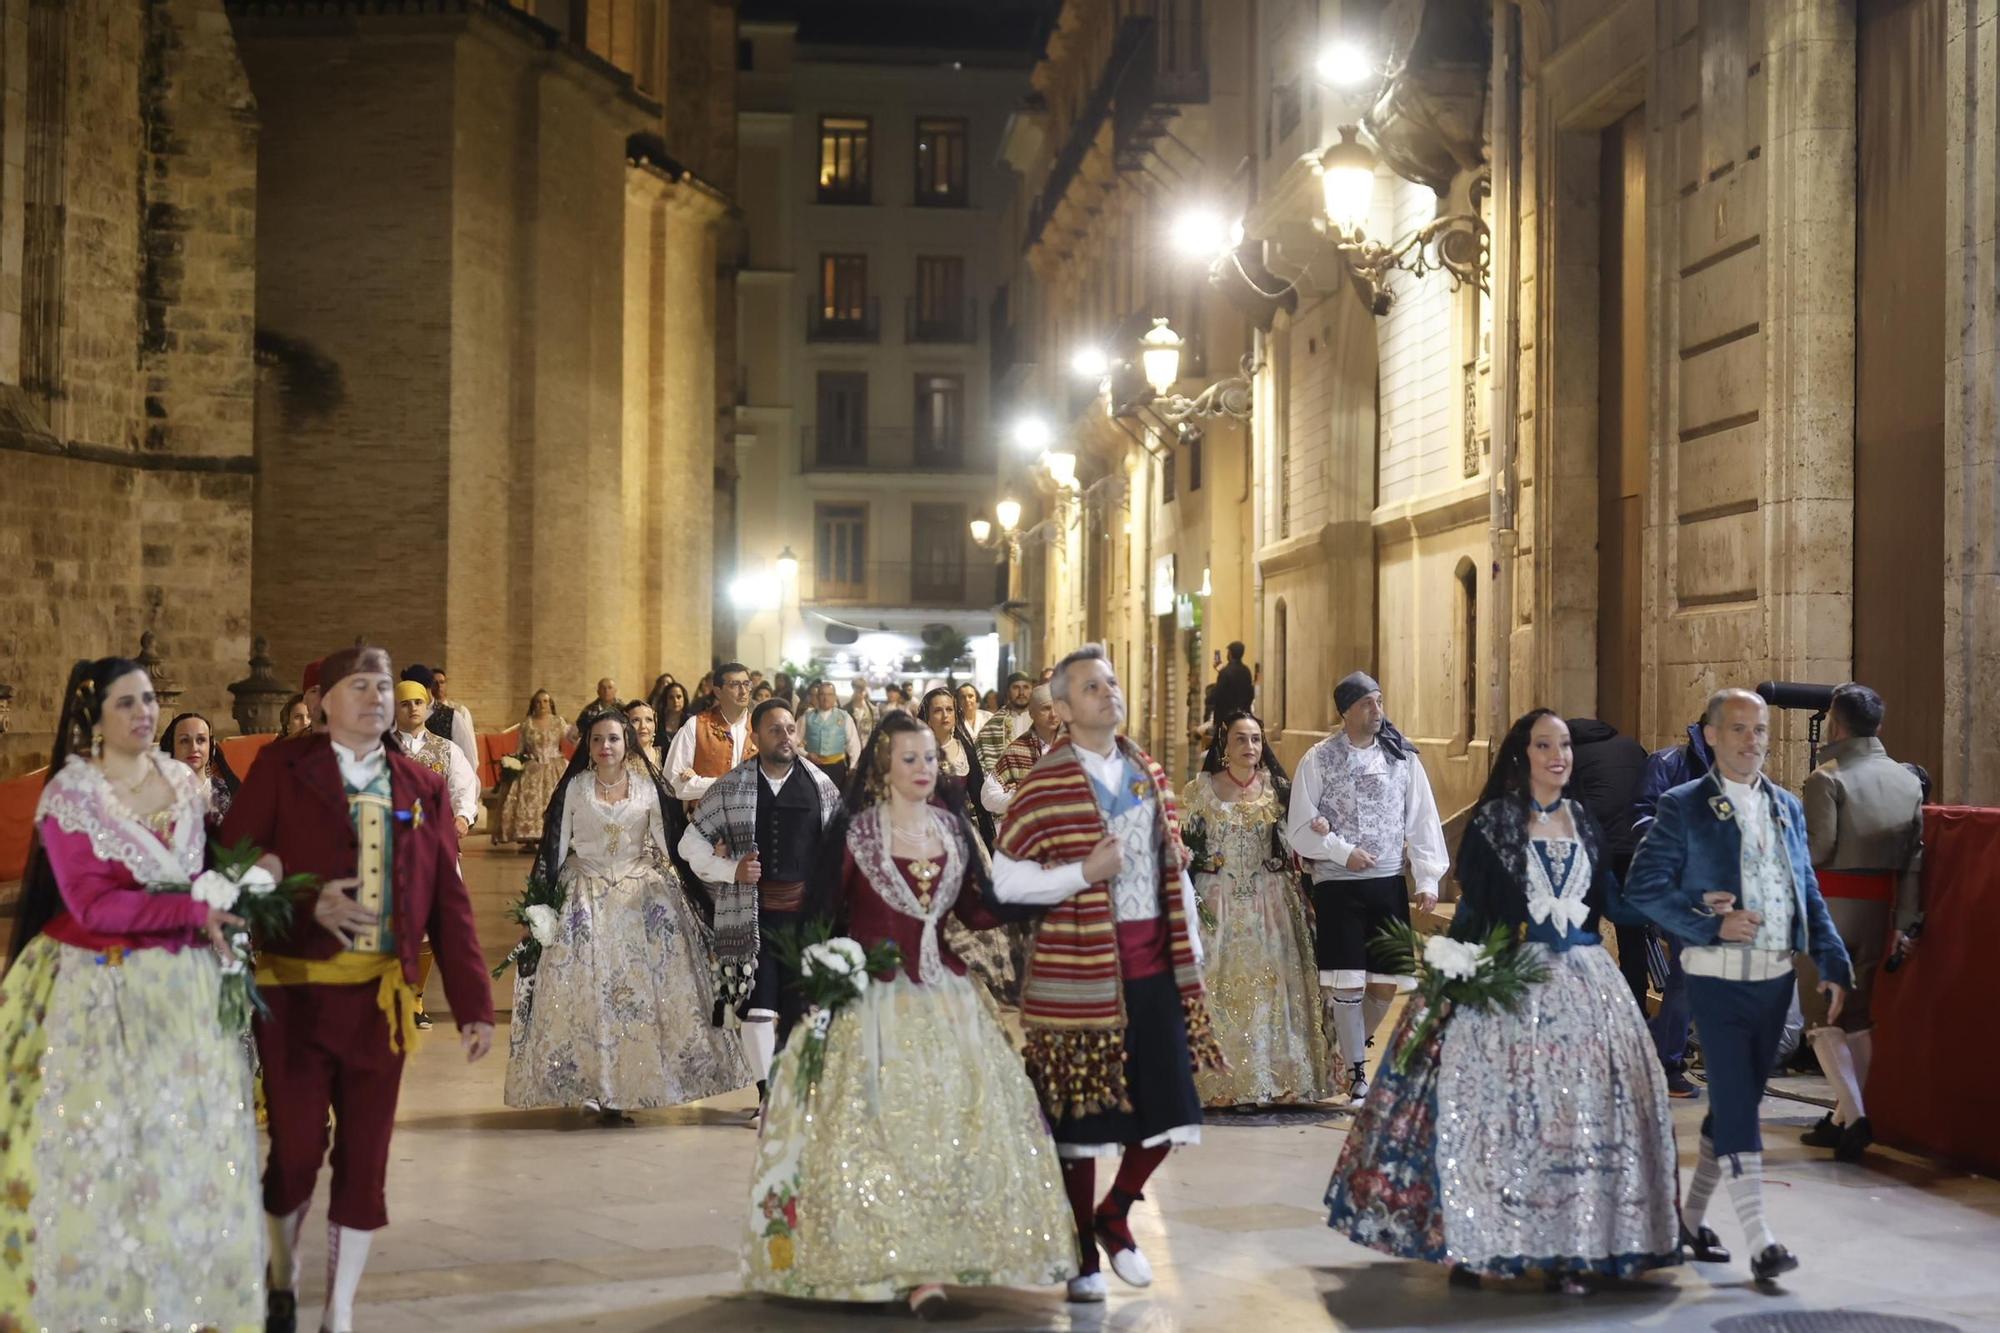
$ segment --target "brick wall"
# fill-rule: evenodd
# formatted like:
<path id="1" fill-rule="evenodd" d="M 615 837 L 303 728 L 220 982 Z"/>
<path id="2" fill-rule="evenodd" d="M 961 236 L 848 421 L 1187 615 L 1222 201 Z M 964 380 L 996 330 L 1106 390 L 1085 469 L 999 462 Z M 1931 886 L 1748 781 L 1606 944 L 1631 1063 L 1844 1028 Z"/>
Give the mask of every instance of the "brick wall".
<path id="1" fill-rule="evenodd" d="M 16 686 L 12 733 L 0 747 L 0 773 L 31 766 L 45 756 L 63 679 L 75 658 L 134 653 L 149 628 L 186 706 L 228 724 L 228 682 L 246 673 L 250 504 L 252 284 L 255 160 L 255 117 L 226 17 L 215 0 L 83 0 L 60 8 L 62 28 L 45 28 L 35 56 L 61 51 L 60 62 L 30 60 L 27 6 L 14 0 L 4 10 L 6 94 L 0 105 L 6 187 L 1 188 L 0 395 L 6 400 L 0 452 L 0 559 L 20 574 L 0 588 L 0 673 Z M 20 384 L 21 281 L 28 255 L 21 182 L 40 174 L 62 224 L 37 238 L 60 281 L 52 295 L 55 386 Z"/>

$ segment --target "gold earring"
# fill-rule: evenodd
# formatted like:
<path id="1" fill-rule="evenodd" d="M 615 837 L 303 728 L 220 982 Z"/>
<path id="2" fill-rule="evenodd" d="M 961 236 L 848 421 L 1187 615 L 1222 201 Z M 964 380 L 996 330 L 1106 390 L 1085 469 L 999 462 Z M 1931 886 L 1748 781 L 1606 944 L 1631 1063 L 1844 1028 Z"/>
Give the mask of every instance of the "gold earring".
<path id="1" fill-rule="evenodd" d="M 91 751 L 93 759 L 101 760 L 104 746 L 102 729 L 92 728 Z"/>

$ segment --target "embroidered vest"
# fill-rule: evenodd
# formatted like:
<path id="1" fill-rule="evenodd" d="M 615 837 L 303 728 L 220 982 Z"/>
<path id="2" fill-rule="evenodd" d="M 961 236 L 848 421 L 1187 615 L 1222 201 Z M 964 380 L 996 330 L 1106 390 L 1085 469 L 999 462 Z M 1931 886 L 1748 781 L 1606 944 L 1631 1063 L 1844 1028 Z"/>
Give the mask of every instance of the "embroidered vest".
<path id="1" fill-rule="evenodd" d="M 755 756 L 757 752 L 754 736 L 746 734 L 744 749 L 740 756 L 733 754 L 730 728 L 718 709 L 711 709 L 698 716 L 692 767 L 698 777 L 717 778 L 732 769 L 740 760 Z"/>
<path id="2" fill-rule="evenodd" d="M 355 891 L 356 902 L 376 915 L 377 925 L 354 933 L 353 952 L 384 954 L 396 953 L 392 877 L 395 818 L 387 763 L 375 779 L 364 789 L 346 788 L 346 798 L 357 841 L 356 878 L 360 881 Z"/>
<path id="3" fill-rule="evenodd" d="M 832 761 L 845 759 L 847 751 L 846 716 L 840 709 L 808 712 L 805 718 L 805 736 L 807 752 L 811 756 Z"/>
<path id="4" fill-rule="evenodd" d="M 1357 751 L 1338 732 L 1315 746 L 1320 781 L 1317 808 L 1336 836 L 1369 852 L 1375 859 L 1374 875 L 1393 874 L 1402 867 L 1407 832 L 1406 805 L 1410 775 L 1409 760 L 1392 761 L 1378 745 Z"/>
<path id="5" fill-rule="evenodd" d="M 405 751 L 418 762 L 440 776 L 449 779 L 449 753 L 447 748 L 452 742 L 432 731 L 422 732 L 423 740 L 415 752 Z"/>

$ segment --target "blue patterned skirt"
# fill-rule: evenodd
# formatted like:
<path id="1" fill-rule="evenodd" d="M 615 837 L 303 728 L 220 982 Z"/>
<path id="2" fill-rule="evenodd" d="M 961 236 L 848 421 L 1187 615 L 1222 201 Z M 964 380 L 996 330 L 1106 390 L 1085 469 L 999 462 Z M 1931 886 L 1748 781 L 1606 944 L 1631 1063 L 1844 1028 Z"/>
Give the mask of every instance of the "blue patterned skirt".
<path id="1" fill-rule="evenodd" d="M 1680 1261 L 1677 1222 L 1677 1158 L 1662 1073 L 1642 1018 L 1615 964 L 1595 946 L 1546 952 L 1549 980 L 1532 987 L 1517 1011 L 1448 1011 L 1401 1075 L 1392 1063 L 1425 1007 L 1415 998 L 1394 1033 L 1381 1072 L 1355 1122 L 1328 1189 L 1329 1225 L 1358 1243 L 1399 1257 L 1457 1264 L 1499 1277 L 1535 1272 L 1624 1276 Z"/>

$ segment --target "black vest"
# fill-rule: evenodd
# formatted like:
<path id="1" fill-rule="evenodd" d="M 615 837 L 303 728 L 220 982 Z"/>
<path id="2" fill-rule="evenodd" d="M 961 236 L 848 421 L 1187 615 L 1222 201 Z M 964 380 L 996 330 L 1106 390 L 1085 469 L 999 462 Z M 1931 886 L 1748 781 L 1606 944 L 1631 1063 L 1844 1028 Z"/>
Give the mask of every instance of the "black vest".
<path id="1" fill-rule="evenodd" d="M 438 702 L 425 719 L 425 728 L 432 733 L 448 741 L 455 740 L 453 735 L 455 711 L 447 705 Z"/>
<path id="2" fill-rule="evenodd" d="M 760 769 L 757 775 L 756 841 L 764 880 L 779 883 L 803 882 L 810 878 L 817 857 L 823 830 L 819 788 L 806 770 L 806 760 L 795 761 L 790 775 L 775 796 Z"/>

